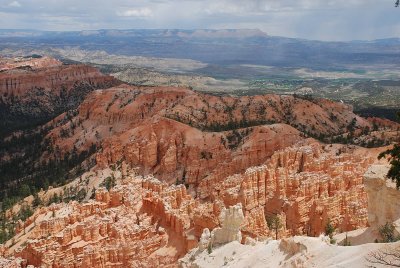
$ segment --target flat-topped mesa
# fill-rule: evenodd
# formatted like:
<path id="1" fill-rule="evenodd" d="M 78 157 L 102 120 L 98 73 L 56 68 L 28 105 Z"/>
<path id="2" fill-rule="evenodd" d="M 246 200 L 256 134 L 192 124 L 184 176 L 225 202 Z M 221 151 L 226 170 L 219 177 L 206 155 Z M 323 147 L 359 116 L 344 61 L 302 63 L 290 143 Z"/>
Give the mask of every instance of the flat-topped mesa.
<path id="1" fill-rule="evenodd" d="M 3 72 L 8 70 L 19 69 L 27 69 L 34 70 L 44 68 L 48 68 L 52 67 L 61 66 L 62 62 L 56 59 L 47 56 L 41 57 L 36 56 L 38 57 L 30 57 L 8 58 L 1 58 L 0 56 L 0 72 Z"/>
<path id="2" fill-rule="evenodd" d="M 7 96 L 22 97 L 28 94 L 32 95 L 32 91 L 38 93 L 36 94 L 49 92 L 55 95 L 66 94 L 74 87 L 78 85 L 84 85 L 91 86 L 95 88 L 107 87 L 115 84 L 115 78 L 101 74 L 96 68 L 84 65 L 56 65 L 50 67 L 33 70 L 10 71 L 0 72 L 0 95 Z"/>
<path id="3" fill-rule="evenodd" d="M 364 158 L 346 153 L 338 154 L 326 151 L 320 144 L 315 143 L 308 146 L 289 148 L 276 153 L 262 166 L 248 169 L 245 173 L 229 177 L 219 185 L 211 186 L 214 182 L 200 183 L 198 192 L 208 192 L 213 200 L 221 200 L 227 205 L 242 203 L 247 225 L 244 229 L 251 236 L 260 236 L 266 235 L 264 213 L 266 218 L 274 214 L 281 214 L 285 222 L 286 235 L 304 234 L 317 236 L 323 232 L 328 219 L 332 221 L 334 225 L 342 231 L 346 231 L 367 226 L 368 222 L 367 205 L 367 198 L 363 183 L 363 176 L 368 166 L 373 160 L 369 157 Z"/>
<path id="4" fill-rule="evenodd" d="M 36 126 L 67 111 L 76 109 L 85 98 L 88 93 L 97 89 L 104 88 L 108 88 L 120 84 L 120 82 L 111 76 L 102 74 L 100 71 L 93 67 L 85 65 L 63 65 L 58 60 L 43 58 L 44 62 L 37 62 L 43 59 L 32 59 L 23 63 L 30 64 L 34 67 L 17 68 L 0 71 L 0 100 L 2 107 L 0 114 L 3 120 L 0 124 L 5 132 L 11 132 L 20 128 Z"/>

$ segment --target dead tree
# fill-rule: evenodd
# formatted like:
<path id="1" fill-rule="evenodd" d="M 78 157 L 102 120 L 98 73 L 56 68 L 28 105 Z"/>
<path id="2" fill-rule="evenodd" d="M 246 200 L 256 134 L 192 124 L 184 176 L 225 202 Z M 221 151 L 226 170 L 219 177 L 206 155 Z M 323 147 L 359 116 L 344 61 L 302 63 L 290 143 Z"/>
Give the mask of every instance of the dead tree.
<path id="1" fill-rule="evenodd" d="M 367 262 L 368 262 L 370 263 L 369 267 L 377 267 L 384 265 L 384 266 L 393 267 L 400 267 L 400 246 L 392 247 L 394 246 L 387 246 L 385 248 L 370 252 L 366 258 Z"/>

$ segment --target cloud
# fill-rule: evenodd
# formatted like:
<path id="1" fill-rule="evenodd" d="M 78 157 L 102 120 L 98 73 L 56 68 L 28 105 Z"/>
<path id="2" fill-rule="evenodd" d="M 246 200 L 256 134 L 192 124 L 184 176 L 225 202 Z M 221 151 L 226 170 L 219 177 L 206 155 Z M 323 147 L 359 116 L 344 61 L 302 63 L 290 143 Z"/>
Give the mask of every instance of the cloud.
<path id="1" fill-rule="evenodd" d="M 14 1 L 8 4 L 9 7 L 17 7 L 18 8 L 23 6 L 17 1 Z"/>
<path id="2" fill-rule="evenodd" d="M 50 30 L 92 30 L 110 28 L 116 29 L 137 28 L 172 28 L 176 29 L 235 28 L 258 28 L 271 35 L 327 40 L 373 39 L 399 36 L 400 32 L 399 9 L 394 8 L 394 0 L 262 0 L 115 0 L 10 0 L 0 0 L 0 28 L 17 28 L 24 29 L 28 28 Z"/>
<path id="3" fill-rule="evenodd" d="M 147 8 L 140 8 L 136 9 L 130 9 L 123 11 L 118 11 L 115 13 L 119 16 L 124 17 L 149 17 L 153 16 L 153 13 L 151 9 Z"/>

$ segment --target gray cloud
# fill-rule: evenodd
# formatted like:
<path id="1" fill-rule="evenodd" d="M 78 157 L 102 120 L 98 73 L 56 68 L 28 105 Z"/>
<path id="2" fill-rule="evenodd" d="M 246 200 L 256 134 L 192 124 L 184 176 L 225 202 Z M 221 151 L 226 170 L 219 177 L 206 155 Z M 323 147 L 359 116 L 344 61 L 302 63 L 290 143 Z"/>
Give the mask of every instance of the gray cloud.
<path id="1" fill-rule="evenodd" d="M 106 0 L 89 1 L 79 0 L 0 0 L 0 28 L 26 28 L 53 30 L 90 30 L 102 28 L 180 28 L 184 29 L 203 28 L 259 28 L 268 34 L 313 39 L 334 40 L 371 39 L 396 36 L 400 35 L 399 9 L 394 9 L 394 1 L 382 0 L 176 0 L 135 0 Z"/>
<path id="2" fill-rule="evenodd" d="M 17 1 L 13 1 L 9 3 L 8 6 L 11 7 L 21 7 L 21 4 Z"/>

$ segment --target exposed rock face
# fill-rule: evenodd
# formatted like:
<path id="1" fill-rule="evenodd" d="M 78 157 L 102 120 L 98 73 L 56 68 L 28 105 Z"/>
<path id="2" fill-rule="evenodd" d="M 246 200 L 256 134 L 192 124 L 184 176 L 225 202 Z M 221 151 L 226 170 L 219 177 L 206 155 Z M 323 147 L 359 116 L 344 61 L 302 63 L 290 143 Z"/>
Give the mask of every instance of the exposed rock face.
<path id="1" fill-rule="evenodd" d="M 187 211 L 194 202 L 185 192 L 183 187 L 169 187 L 153 179 L 144 180 L 127 178 L 124 184 L 116 187 L 110 192 L 100 188 L 96 193 L 96 199 L 84 204 L 74 202 L 44 207 L 37 211 L 24 226 L 25 231 L 18 234 L 17 241 L 29 239 L 23 249 L 17 251 L 15 255 L 20 257 L 36 267 L 68 267 L 72 266 L 83 267 L 158 267 L 173 264 L 181 254 L 185 252 L 183 231 L 189 227 L 185 222 L 188 218 Z"/>
<path id="2" fill-rule="evenodd" d="M 171 183 L 178 180 L 191 185 L 196 185 L 204 178 L 208 176 L 228 176 L 244 170 L 250 166 L 260 164 L 272 155 L 273 151 L 291 145 L 300 140 L 299 132 L 288 125 L 278 125 L 254 127 L 252 131 L 240 131 L 243 138 L 235 150 L 221 142 L 229 139 L 231 133 L 213 133 L 203 132 L 169 119 L 160 119 L 152 123 L 134 128 L 120 135 L 116 135 L 103 143 L 103 151 L 97 155 L 97 162 L 101 167 L 105 167 L 112 163 L 123 160 L 128 162 L 133 166 L 141 166 L 144 173 L 154 173 L 159 177 Z M 277 136 L 287 138 L 281 140 Z"/>
<path id="3" fill-rule="evenodd" d="M 305 146 L 289 148 L 276 153 L 263 166 L 250 168 L 243 174 L 232 176 L 222 180 L 203 180 L 199 186 L 200 196 L 223 201 L 225 205 L 242 203 L 246 219 L 246 224 L 242 230 L 249 235 L 254 237 L 268 235 L 265 219 L 265 215 L 280 214 L 281 220 L 286 230 L 281 230 L 281 235 L 289 235 L 304 234 L 316 236 L 323 232 L 329 218 L 336 227 L 343 231 L 351 230 L 367 226 L 367 198 L 363 183 L 363 175 L 373 159 L 347 153 L 336 154 L 334 150 L 316 143 Z"/>
<path id="4" fill-rule="evenodd" d="M 15 256 L 25 259 L 30 264 L 47 267 L 56 265 L 67 266 L 72 264 L 82 267 L 107 267 L 111 265 L 118 267 L 139 267 L 144 264 L 151 267 L 176 263 L 177 259 L 196 246 L 205 249 L 210 244 L 222 244 L 233 240 L 242 241 L 249 237 L 260 238 L 275 237 L 275 231 L 270 229 L 266 222 L 266 215 L 277 214 L 282 225 L 278 232 L 280 238 L 296 234 L 318 235 L 323 232 L 328 218 L 340 230 L 345 231 L 367 226 L 367 201 L 362 179 L 363 174 L 371 160 L 353 155 L 351 151 L 339 153 L 344 147 L 330 147 L 309 141 L 302 145 L 278 151 L 263 166 L 249 169 L 244 173 L 235 175 L 219 181 L 202 181 L 199 186 L 199 194 L 196 199 L 189 195 L 184 185 L 170 186 L 151 177 L 145 179 L 128 177 L 110 191 L 103 189 L 97 190 L 95 200 L 80 204 L 76 202 L 43 207 L 24 223 L 20 225 L 16 239 L 18 247 L 29 237 L 26 246 L 16 252 Z M 207 197 L 203 200 L 198 199 L 202 196 Z"/>
<path id="5" fill-rule="evenodd" d="M 73 202 L 40 208 L 35 214 L 24 222 L 18 222 L 16 243 L 6 255 L 19 257 L 34 266 L 55 267 L 146 267 L 174 266 L 179 258 L 198 245 L 203 250 L 211 244 L 221 244 L 232 241 L 247 241 L 252 245 L 257 238 L 275 237 L 276 232 L 279 238 L 302 234 L 317 236 L 322 233 L 329 219 L 338 230 L 346 231 L 368 226 L 367 197 L 363 184 L 363 174 L 373 160 L 348 146 L 323 145 L 312 139 L 304 139 L 304 132 L 326 135 L 342 134 L 349 125 L 359 132 L 365 127 L 372 127 L 371 123 L 353 114 L 350 107 L 325 100 L 312 101 L 289 96 L 219 97 L 197 93 L 185 88 L 157 87 L 139 87 L 121 85 L 107 90 L 95 90 L 89 94 L 74 113 L 64 113 L 47 124 L 46 140 L 54 150 L 45 153 L 40 160 L 50 159 L 55 151 L 62 157 L 64 152 L 79 152 L 93 145 L 101 147 L 95 156 L 98 170 L 122 162 L 142 175 L 153 174 L 156 178 L 128 177 L 133 174 L 125 171 L 126 178 L 109 191 L 97 189 L 94 200 L 84 203 Z M 88 86 L 89 91 L 113 81 L 87 66 L 56 66 L 45 69 L 11 70 L 0 73 L 4 81 L 0 89 L 4 98 L 11 92 L 24 103 L 24 96 L 32 92 L 49 90 L 59 97 L 77 90 L 75 80 Z M 303 249 L 296 244 L 283 242 L 281 249 L 292 254 L 302 253 Z M 45 89 L 33 89 L 29 81 L 30 72 L 36 72 L 34 84 Z M 275 231 L 269 220 L 273 216 L 281 224 Z M 18 77 L 10 83 L 9 73 Z M 44 105 L 50 107 L 51 101 L 44 101 Z"/>
<path id="6" fill-rule="evenodd" d="M 4 97 L 8 96 L 21 97 L 30 94 L 29 97 L 35 96 L 34 93 L 44 95 L 51 93 L 55 95 L 66 94 L 78 84 L 92 86 L 96 88 L 111 86 L 115 81 L 112 77 L 103 75 L 96 69 L 92 67 L 83 65 L 61 65 L 33 70 L 11 70 L 0 73 L 0 94 Z"/>
<path id="7" fill-rule="evenodd" d="M 242 238 L 240 228 L 243 222 L 244 218 L 242 208 L 240 203 L 239 205 L 231 206 L 227 209 L 223 208 L 219 217 L 221 226 L 221 228 L 217 228 L 213 230 L 211 234 L 212 240 L 212 244 L 223 244 L 235 241 L 241 242 Z"/>
<path id="8" fill-rule="evenodd" d="M 59 60 L 49 57 L 44 57 L 34 58 L 30 57 L 22 58 L 1 58 L 0 56 L 0 72 L 2 72 L 8 70 L 20 68 L 21 69 L 35 69 L 46 68 L 60 66 L 63 64 Z"/>
<path id="9" fill-rule="evenodd" d="M 400 192 L 396 188 L 396 184 L 385 177 L 390 167 L 386 165 L 372 165 L 365 174 L 364 182 L 366 191 L 368 196 L 368 220 L 372 228 L 373 227 L 378 227 L 383 225 L 387 222 L 394 222 L 398 228 L 400 226 L 400 207 L 398 203 L 400 199 Z"/>
<path id="10" fill-rule="evenodd" d="M 190 186 L 189 192 L 195 194 L 197 185 L 206 178 L 224 178 L 230 175 L 243 172 L 249 167 L 263 164 L 274 152 L 292 145 L 303 139 L 301 131 L 314 132 L 321 134 L 338 134 L 345 131 L 347 125 L 355 120 L 356 129 L 372 124 L 354 114 L 348 106 L 324 100 L 314 102 L 289 96 L 279 96 L 271 95 L 235 98 L 231 97 L 219 97 L 197 93 L 185 88 L 159 87 L 138 87 L 122 85 L 111 89 L 94 92 L 87 97 L 78 110 L 78 115 L 70 120 L 80 128 L 74 129 L 73 134 L 67 137 L 60 137 L 60 133 L 70 130 L 70 125 L 61 123 L 50 135 L 56 146 L 70 152 L 74 147 L 82 148 L 94 143 L 101 144 L 102 149 L 95 159 L 101 168 L 120 161 L 125 161 L 133 166 L 139 166 L 144 174 L 154 174 L 159 178 L 170 183 L 182 182 Z"/>
<path id="11" fill-rule="evenodd" d="M 4 119 L 2 123 L 7 126 L 14 123 L 17 119 L 19 124 L 31 121 L 47 119 L 55 116 L 67 110 L 76 108 L 88 93 L 93 90 L 99 88 L 106 88 L 117 84 L 118 82 L 112 77 L 101 74 L 98 70 L 92 67 L 83 65 L 63 65 L 57 60 L 45 57 L 40 59 L 31 59 L 26 61 L 14 63 L 14 65 L 3 67 L 4 71 L 0 72 L 0 113 Z M 22 70 L 20 66 L 25 66 Z"/>
<path id="12" fill-rule="evenodd" d="M 244 219 L 244 217 L 241 204 L 237 204 L 239 205 L 231 206 L 227 209 L 223 207 L 219 219 L 221 227 L 216 228 L 210 232 L 208 228 L 204 229 L 199 242 L 198 247 L 200 251 L 202 251 L 207 248 L 211 247 L 215 245 L 225 244 L 230 242 L 235 241 L 241 242 L 242 238 L 240 229 Z"/>
<path id="13" fill-rule="evenodd" d="M 239 206 L 225 210 L 216 204 L 206 203 L 202 204 L 188 195 L 184 186 L 170 186 L 151 177 L 146 178 L 129 176 L 124 179 L 122 184 L 115 187 L 110 191 L 101 188 L 96 191 L 95 199 L 85 203 L 71 202 L 67 204 L 59 204 L 41 208 L 32 216 L 20 225 L 13 246 L 10 241 L 6 246 L 12 249 L 5 253 L 6 257 L 12 255 L 20 258 L 28 264 L 37 267 L 67 267 L 71 266 L 84 267 L 157 267 L 175 264 L 178 258 L 183 256 L 189 250 L 197 246 L 200 235 L 195 231 L 203 228 L 204 223 L 212 229 L 219 225 L 218 214 L 222 215 L 223 222 L 221 232 L 216 237 L 219 241 L 235 239 L 240 239 L 240 233 L 239 229 L 243 215 Z M 205 222 L 197 220 L 201 217 Z M 229 230 L 233 225 L 234 231 Z"/>

